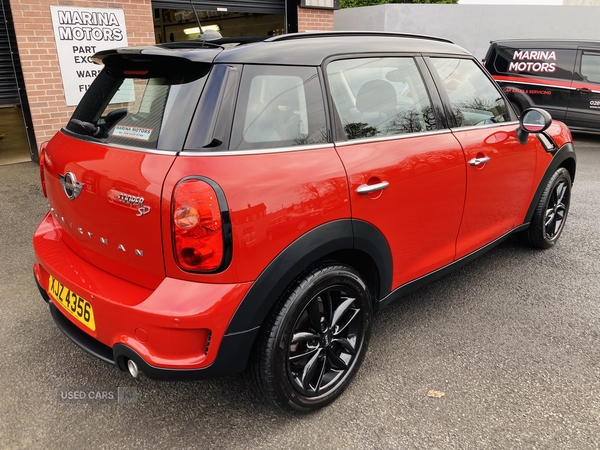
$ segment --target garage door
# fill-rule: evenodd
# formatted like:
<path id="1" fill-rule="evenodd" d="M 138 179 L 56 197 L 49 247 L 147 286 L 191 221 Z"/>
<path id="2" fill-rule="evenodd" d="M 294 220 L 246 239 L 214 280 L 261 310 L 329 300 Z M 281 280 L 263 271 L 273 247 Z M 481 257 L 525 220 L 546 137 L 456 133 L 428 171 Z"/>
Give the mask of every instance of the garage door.
<path id="1" fill-rule="evenodd" d="M 198 10 L 214 10 L 232 12 L 252 13 L 263 14 L 285 14 L 285 0 L 253 0 L 235 1 L 215 0 L 211 1 L 197 0 L 192 0 L 194 7 Z M 170 0 L 154 0 L 152 3 L 153 8 L 174 9 L 190 9 L 190 1 Z"/>

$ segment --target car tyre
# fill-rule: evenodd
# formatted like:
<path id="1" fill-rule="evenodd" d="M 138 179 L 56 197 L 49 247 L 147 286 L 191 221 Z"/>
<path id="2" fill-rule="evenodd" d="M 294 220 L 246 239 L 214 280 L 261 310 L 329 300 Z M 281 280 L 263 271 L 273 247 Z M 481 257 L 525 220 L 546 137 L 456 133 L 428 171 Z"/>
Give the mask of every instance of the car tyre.
<path id="1" fill-rule="evenodd" d="M 569 209 L 572 183 L 570 173 L 564 168 L 559 168 L 552 176 L 548 182 L 540 198 L 536 208 L 530 225 L 528 229 L 521 233 L 519 237 L 521 241 L 535 248 L 546 249 L 552 247 L 558 240 L 564 228 Z"/>
<path id="2" fill-rule="evenodd" d="M 270 404 L 292 411 L 307 412 L 321 408 L 336 399 L 346 388 L 358 370 L 367 350 L 372 320 L 372 301 L 368 288 L 354 269 L 342 264 L 329 263 L 316 266 L 298 278 L 284 294 L 275 311 L 267 322 L 260 339 L 250 374 L 255 385 Z"/>

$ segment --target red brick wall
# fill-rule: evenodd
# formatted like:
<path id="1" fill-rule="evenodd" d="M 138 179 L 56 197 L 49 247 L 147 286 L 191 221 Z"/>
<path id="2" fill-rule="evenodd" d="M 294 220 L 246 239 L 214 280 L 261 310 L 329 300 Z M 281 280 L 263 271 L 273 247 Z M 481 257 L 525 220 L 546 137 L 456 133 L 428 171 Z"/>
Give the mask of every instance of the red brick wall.
<path id="1" fill-rule="evenodd" d="M 298 32 L 315 31 L 334 31 L 334 11 L 332 10 L 313 9 L 298 7 Z"/>
<path id="2" fill-rule="evenodd" d="M 35 135 L 38 146 L 52 137 L 68 120 L 75 108 L 66 105 L 52 25 L 50 6 L 66 6 L 123 9 L 125 16 L 128 45 L 146 45 L 155 43 L 151 0 L 98 1 L 94 0 L 10 0 L 19 52 L 28 100 L 30 105 Z"/>

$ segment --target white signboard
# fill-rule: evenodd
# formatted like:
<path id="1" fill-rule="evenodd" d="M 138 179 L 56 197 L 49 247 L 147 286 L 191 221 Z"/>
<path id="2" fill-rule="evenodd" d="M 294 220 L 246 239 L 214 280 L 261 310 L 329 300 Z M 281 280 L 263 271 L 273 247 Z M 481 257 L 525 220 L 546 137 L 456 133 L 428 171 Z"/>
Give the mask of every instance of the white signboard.
<path id="1" fill-rule="evenodd" d="M 78 104 L 86 90 L 103 67 L 92 62 L 91 57 L 99 51 L 128 45 L 124 13 L 122 9 L 88 8 L 61 6 L 50 6 L 54 33 L 67 106 L 73 106 Z"/>

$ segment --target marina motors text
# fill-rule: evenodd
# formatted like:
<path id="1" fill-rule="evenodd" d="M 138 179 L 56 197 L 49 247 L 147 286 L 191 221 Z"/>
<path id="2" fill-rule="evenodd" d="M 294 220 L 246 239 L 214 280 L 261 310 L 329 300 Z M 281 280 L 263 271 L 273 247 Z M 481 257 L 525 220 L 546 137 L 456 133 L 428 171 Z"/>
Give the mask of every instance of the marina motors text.
<path id="1" fill-rule="evenodd" d="M 508 71 L 511 72 L 555 72 L 556 68 L 556 62 L 546 62 L 552 60 L 556 61 L 556 55 L 555 51 L 537 51 L 534 50 L 530 51 L 515 51 L 513 57 L 513 61 L 510 63 Z"/>

